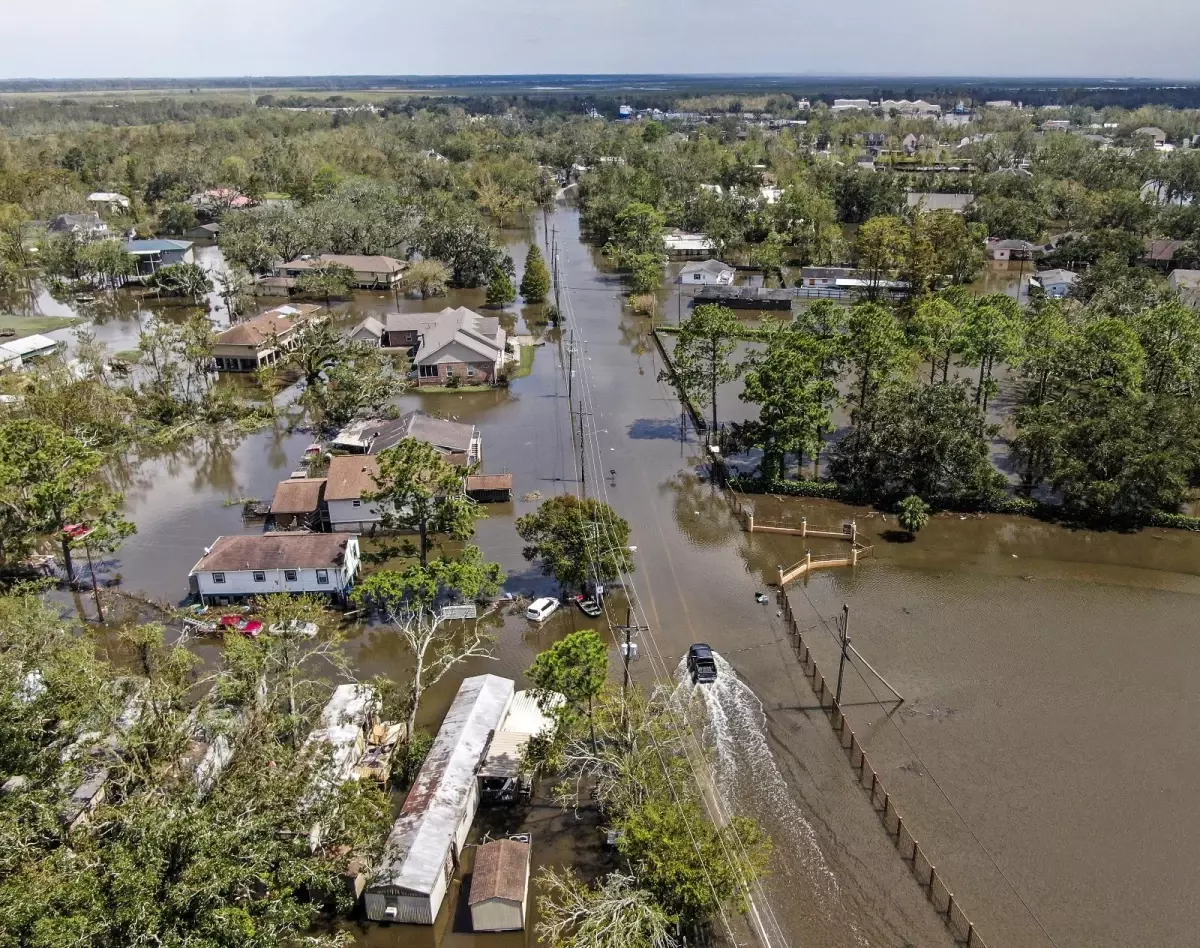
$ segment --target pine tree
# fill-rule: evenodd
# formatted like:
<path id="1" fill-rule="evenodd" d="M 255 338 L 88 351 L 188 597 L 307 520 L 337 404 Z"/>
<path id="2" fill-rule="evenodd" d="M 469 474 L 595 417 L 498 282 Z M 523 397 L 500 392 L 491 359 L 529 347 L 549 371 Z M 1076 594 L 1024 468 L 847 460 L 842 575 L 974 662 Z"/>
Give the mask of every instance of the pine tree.
<path id="1" fill-rule="evenodd" d="M 550 289 L 550 276 L 538 246 L 534 243 L 530 247 L 526 258 L 523 276 L 520 286 L 520 293 L 527 303 L 540 303 L 545 301 Z"/>
<path id="2" fill-rule="evenodd" d="M 498 265 L 494 271 L 488 285 L 486 302 L 489 307 L 498 308 L 515 301 L 517 295 L 509 275 Z"/>

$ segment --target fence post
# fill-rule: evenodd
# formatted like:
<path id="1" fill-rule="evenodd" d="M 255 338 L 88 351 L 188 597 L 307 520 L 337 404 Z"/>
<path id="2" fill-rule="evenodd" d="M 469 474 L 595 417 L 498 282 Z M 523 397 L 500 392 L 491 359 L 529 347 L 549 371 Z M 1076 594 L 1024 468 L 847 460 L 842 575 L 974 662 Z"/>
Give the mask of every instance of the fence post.
<path id="1" fill-rule="evenodd" d="M 748 512 L 750 513 L 746 513 L 747 528 L 748 532 L 753 533 L 754 531 L 754 517 L 753 512 Z"/>
<path id="2" fill-rule="evenodd" d="M 851 554 L 851 565 L 856 567 L 858 558 L 859 551 L 857 546 L 853 546 Z"/>
<path id="3" fill-rule="evenodd" d="M 806 565 L 806 573 L 811 571 L 812 556 L 811 551 L 806 551 L 805 563 Z"/>
<path id="4" fill-rule="evenodd" d="M 801 523 L 801 536 L 804 537 L 807 535 L 807 518 L 803 516 Z"/>
<path id="5" fill-rule="evenodd" d="M 784 574 L 782 566 L 778 566 L 779 585 L 781 589 L 784 587 Z"/>

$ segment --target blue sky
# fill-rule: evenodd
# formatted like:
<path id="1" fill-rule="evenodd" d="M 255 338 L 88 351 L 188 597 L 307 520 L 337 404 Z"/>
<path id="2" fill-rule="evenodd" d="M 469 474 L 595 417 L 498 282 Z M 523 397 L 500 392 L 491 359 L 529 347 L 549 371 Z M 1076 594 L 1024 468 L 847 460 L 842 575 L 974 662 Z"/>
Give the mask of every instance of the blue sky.
<path id="1" fill-rule="evenodd" d="M 5 0 L 0 6 L 0 77 L 25 77 L 571 73 L 786 73 L 790 74 L 1124 76 L 1200 79 L 1200 0 L 1157 0 L 1149 5 L 1120 0 L 1049 0 L 1027 5 L 976 0 L 740 0 L 342 0 L 210 0 L 164 3 L 159 0 Z"/>

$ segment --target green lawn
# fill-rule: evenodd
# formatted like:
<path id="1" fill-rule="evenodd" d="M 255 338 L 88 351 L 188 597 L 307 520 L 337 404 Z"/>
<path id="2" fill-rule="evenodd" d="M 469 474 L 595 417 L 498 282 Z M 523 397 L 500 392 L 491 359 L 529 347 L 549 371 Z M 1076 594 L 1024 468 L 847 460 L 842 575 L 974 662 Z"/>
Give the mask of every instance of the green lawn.
<path id="1" fill-rule="evenodd" d="M 528 376 L 532 372 L 535 346 L 531 345 L 520 345 L 520 360 L 518 365 L 512 369 L 509 376 L 510 380 L 514 380 Z"/>
<path id="2" fill-rule="evenodd" d="M 0 314 L 0 330 L 15 329 L 16 337 L 5 336 L 6 339 L 21 338 L 40 333 L 46 333 L 72 325 L 77 321 L 73 318 L 40 316 L 24 316 L 13 314 Z"/>

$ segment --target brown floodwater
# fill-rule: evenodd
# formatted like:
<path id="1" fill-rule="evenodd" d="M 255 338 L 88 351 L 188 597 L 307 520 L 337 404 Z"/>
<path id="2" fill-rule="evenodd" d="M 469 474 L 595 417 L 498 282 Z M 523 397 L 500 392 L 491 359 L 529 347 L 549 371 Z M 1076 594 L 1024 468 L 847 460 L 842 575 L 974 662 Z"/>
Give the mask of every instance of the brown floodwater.
<path id="1" fill-rule="evenodd" d="M 848 602 L 853 643 L 908 699 L 899 709 L 881 708 L 855 670 L 847 683 L 848 713 L 898 804 L 990 945 L 1048 945 L 1039 921 L 1060 945 L 1194 944 L 1200 910 L 1187 891 L 1187 860 L 1200 836 L 1187 791 L 1200 770 L 1187 737 L 1196 715 L 1194 608 L 1200 588 L 1200 537 L 1170 532 L 1088 533 L 1015 518 L 936 517 L 913 544 L 889 542 L 885 519 L 828 502 L 759 500 L 760 515 L 833 526 L 854 514 L 876 552 L 854 570 L 820 572 L 789 595 L 828 675 L 837 652 L 823 624 Z M 400 395 L 398 403 L 477 423 L 483 429 L 485 470 L 514 473 L 516 501 L 490 509 L 476 536 L 486 555 L 505 566 L 510 591 L 551 593 L 555 585 L 523 560 L 512 522 L 541 498 L 580 487 L 571 402 L 584 402 L 589 490 L 608 500 L 630 523 L 638 566 L 627 598 L 649 628 L 632 672 L 643 685 L 669 688 L 701 711 L 695 746 L 699 780 L 711 773 L 721 812 L 755 816 L 776 841 L 769 874 L 755 891 L 755 926 L 769 947 L 949 946 L 950 938 L 883 832 L 798 669 L 775 604 L 754 599 L 774 581 L 777 567 L 833 544 L 742 532 L 722 497 L 703 479 L 702 452 L 669 387 L 645 320 L 623 307 L 621 282 L 579 235 L 577 210 L 561 205 L 550 221 L 558 232 L 570 316 L 562 331 L 547 330 L 536 309 L 511 308 L 508 326 L 540 337 L 532 373 L 503 392 Z M 217 535 L 255 530 L 227 500 L 266 497 L 297 463 L 311 436 L 278 426 L 238 439 L 210 436 L 119 473 L 138 533 L 104 564 L 129 589 L 178 602 L 187 592 L 187 572 Z M 538 630 L 516 615 L 492 615 L 496 659 L 467 662 L 426 696 L 421 722 L 436 727 L 463 676 L 489 671 L 518 679 L 538 651 L 585 621 L 577 610 L 563 609 Z M 526 810 L 488 813 L 477 830 L 532 830 L 536 864 L 601 867 L 595 823 L 541 803 Z M 354 928 L 358 942 L 374 946 L 447 943 L 459 948 L 512 948 L 533 935 L 472 936 L 453 898 L 434 930 L 403 926 Z M 406 658 L 385 627 L 358 627 L 349 642 L 360 674 L 404 675 Z M 721 687 L 697 694 L 672 678 L 690 642 L 709 642 L 724 659 Z M 145 302 L 109 313 L 97 327 L 114 348 L 129 348 L 152 311 Z M 340 308 L 345 322 L 394 307 L 391 294 L 361 294 Z M 406 310 L 483 305 L 482 291 L 457 291 L 437 301 L 403 300 Z M 734 386 L 720 396 L 722 419 L 748 417 Z M 503 235 L 517 262 L 538 230 Z M 659 296 L 664 320 L 686 310 L 668 285 Z M 567 399 L 567 346 L 574 344 L 576 373 Z M 623 621 L 624 601 L 617 595 L 609 611 Z"/>

